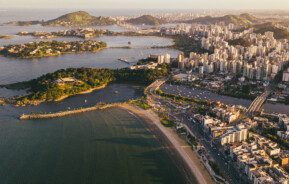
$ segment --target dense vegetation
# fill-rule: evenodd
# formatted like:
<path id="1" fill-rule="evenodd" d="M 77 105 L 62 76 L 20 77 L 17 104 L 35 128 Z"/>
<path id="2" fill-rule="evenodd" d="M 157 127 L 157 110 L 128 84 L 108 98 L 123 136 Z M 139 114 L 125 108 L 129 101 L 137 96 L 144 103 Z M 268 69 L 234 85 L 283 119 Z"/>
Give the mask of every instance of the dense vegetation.
<path id="1" fill-rule="evenodd" d="M 78 12 L 74 12 L 63 15 L 57 18 L 43 23 L 43 25 L 54 26 L 86 26 L 105 25 L 111 25 L 116 23 L 115 21 L 107 17 L 97 17 L 93 16 L 88 13 L 84 11 L 76 11 Z"/>
<path id="2" fill-rule="evenodd" d="M 168 70 L 166 65 L 163 65 L 158 69 L 130 70 L 129 68 L 114 70 L 107 69 L 85 68 L 72 68 L 59 70 L 55 72 L 44 75 L 36 79 L 24 82 L 1 86 L 9 89 L 13 89 L 17 90 L 22 89 L 27 89 L 29 93 L 28 95 L 16 98 L 14 102 L 18 105 L 35 104 L 45 101 L 56 101 L 65 97 L 71 96 L 86 91 L 108 84 L 112 82 L 130 82 L 142 84 L 148 84 L 154 81 L 159 78 L 168 75 Z M 63 80 L 68 78 L 68 82 Z"/>
<path id="3" fill-rule="evenodd" d="M 175 43 L 174 46 L 176 49 L 181 51 L 184 52 L 185 56 L 188 57 L 190 53 L 190 52 L 203 53 L 207 53 L 212 54 L 212 51 L 208 51 L 208 50 L 202 48 L 201 46 L 201 42 L 192 37 L 189 37 L 185 35 L 178 35 L 173 38 Z"/>
<path id="4" fill-rule="evenodd" d="M 149 84 L 155 81 L 156 79 L 161 78 L 168 75 L 168 69 L 167 65 L 163 64 L 159 69 L 151 70 L 153 69 L 133 70 L 128 69 L 130 68 L 119 69 L 115 70 L 115 77 L 118 82 L 131 82 L 145 84 Z"/>
<path id="5" fill-rule="evenodd" d="M 145 110 L 152 108 L 149 106 L 151 105 L 149 105 L 144 97 L 141 98 L 132 100 L 129 101 L 129 102 Z"/>
<path id="6" fill-rule="evenodd" d="M 174 127 L 175 125 L 175 123 L 173 121 L 166 117 L 165 117 L 160 120 L 163 126 L 164 125 L 166 127 Z"/>
<path id="7" fill-rule="evenodd" d="M 234 86 L 233 84 L 225 84 L 225 86 L 223 90 L 218 92 L 220 94 L 237 98 L 249 99 L 251 100 L 255 99 L 258 95 L 259 94 L 252 94 L 252 92 L 257 91 L 255 90 L 259 88 L 258 87 L 257 85 L 249 84 L 245 84 L 241 86 L 237 85 L 238 86 Z"/>
<path id="8" fill-rule="evenodd" d="M 164 20 L 154 17 L 150 15 L 143 15 L 143 16 L 127 20 L 126 22 L 131 24 L 138 25 L 149 25 L 154 26 L 159 25 L 164 23 Z"/>
<path id="9" fill-rule="evenodd" d="M 239 45 L 244 47 L 248 47 L 252 45 L 253 44 L 248 41 L 242 38 L 238 38 L 240 39 L 236 39 L 230 40 L 228 41 L 229 45 L 233 45 L 234 46 Z"/>
<path id="10" fill-rule="evenodd" d="M 36 79 L 30 81 L 12 84 L 5 87 L 15 89 L 29 89 L 30 94 L 26 96 L 15 99 L 18 101 L 18 105 L 21 105 L 29 103 L 32 101 L 54 101 L 66 96 L 74 95 L 87 90 L 106 84 L 114 80 L 114 74 L 112 70 L 106 69 L 79 68 L 72 68 L 68 69 L 64 69 L 51 73 L 42 76 Z M 60 85 L 60 84 L 55 81 L 62 78 L 72 78 L 76 80 L 74 82 L 64 83 Z"/>
<path id="11" fill-rule="evenodd" d="M 289 33 L 286 29 L 280 28 L 275 25 L 273 24 L 275 23 L 268 22 L 270 23 L 266 23 L 257 25 L 254 26 L 254 31 L 255 33 L 264 34 L 264 33 L 269 31 L 274 33 L 274 37 L 277 39 L 289 39 Z"/>
<path id="12" fill-rule="evenodd" d="M 1 55 L 14 57 L 21 58 L 29 58 L 42 57 L 55 56 L 67 53 L 71 53 L 84 52 L 88 51 L 91 52 L 95 52 L 108 46 L 107 45 L 106 43 L 97 41 L 88 40 L 86 41 L 73 41 L 69 42 L 59 41 L 49 41 L 33 42 L 25 44 L 13 45 L 4 46 L 4 47 L 0 52 Z"/>
<path id="13" fill-rule="evenodd" d="M 219 17 L 215 17 L 207 16 L 198 18 L 191 20 L 186 21 L 186 23 L 192 23 L 209 24 L 207 25 L 220 23 L 222 22 L 228 25 L 229 24 L 241 25 L 247 27 L 259 22 L 260 20 L 252 15 L 248 14 L 242 14 L 240 15 L 227 15 Z"/>
<path id="14" fill-rule="evenodd" d="M 46 21 L 19 21 L 9 22 L 5 24 L 20 26 L 28 26 L 32 25 L 41 24 L 44 26 L 89 26 L 108 25 L 112 25 L 116 23 L 116 21 L 108 17 L 95 17 L 84 11 L 76 11 L 78 12 L 74 12 L 63 15 L 55 19 Z"/>

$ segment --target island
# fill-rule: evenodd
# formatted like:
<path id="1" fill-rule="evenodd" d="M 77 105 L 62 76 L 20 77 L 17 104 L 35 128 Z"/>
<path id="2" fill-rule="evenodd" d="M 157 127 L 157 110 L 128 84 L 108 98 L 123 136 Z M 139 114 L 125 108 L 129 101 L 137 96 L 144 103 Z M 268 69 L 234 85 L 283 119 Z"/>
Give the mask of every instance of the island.
<path id="1" fill-rule="evenodd" d="M 101 30 L 93 28 L 76 28 L 78 29 L 60 30 L 62 31 L 52 32 L 46 32 L 42 31 L 28 32 L 24 31 L 17 33 L 17 35 L 22 36 L 31 36 L 36 37 L 42 39 L 49 39 L 57 37 L 71 37 L 84 38 L 84 39 L 97 37 L 106 33 L 108 31 L 104 30 Z"/>
<path id="2" fill-rule="evenodd" d="M 157 32 L 147 33 L 141 33 L 130 31 L 121 32 L 117 32 L 92 28 L 78 28 L 76 29 L 70 29 L 53 32 L 48 32 L 40 31 L 30 32 L 22 31 L 17 33 L 18 36 L 32 36 L 36 38 L 45 39 L 50 39 L 58 37 L 73 37 L 86 39 L 98 37 L 103 35 L 110 36 L 160 36 Z"/>
<path id="3" fill-rule="evenodd" d="M 88 40 L 86 41 L 73 41 L 69 42 L 63 41 L 50 41 L 32 42 L 24 44 L 12 45 L 11 45 L 0 47 L 0 55 L 13 57 L 20 58 L 37 58 L 53 56 L 57 56 L 63 54 L 71 53 L 90 52 L 96 52 L 102 49 L 107 47 L 107 44 L 105 42 Z"/>

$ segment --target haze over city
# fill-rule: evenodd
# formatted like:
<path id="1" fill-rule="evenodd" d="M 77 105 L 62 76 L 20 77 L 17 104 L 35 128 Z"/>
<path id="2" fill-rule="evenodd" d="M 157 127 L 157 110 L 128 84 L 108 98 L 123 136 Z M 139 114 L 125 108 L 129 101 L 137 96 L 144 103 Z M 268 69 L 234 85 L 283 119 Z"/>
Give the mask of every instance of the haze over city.
<path id="1" fill-rule="evenodd" d="M 67 8 L 71 9 L 75 8 L 98 9 L 117 9 L 122 8 L 129 9 L 127 8 L 148 9 L 271 9 L 289 9 L 289 0 L 121 0 L 123 1 L 115 0 L 57 0 L 59 1 L 53 0 L 0 0 L 0 9 L 7 8 Z"/>

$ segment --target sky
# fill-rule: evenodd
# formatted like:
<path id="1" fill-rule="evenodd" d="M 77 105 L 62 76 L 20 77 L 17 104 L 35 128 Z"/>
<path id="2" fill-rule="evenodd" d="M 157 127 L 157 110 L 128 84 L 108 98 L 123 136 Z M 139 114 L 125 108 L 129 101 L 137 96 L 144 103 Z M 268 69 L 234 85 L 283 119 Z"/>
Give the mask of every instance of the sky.
<path id="1" fill-rule="evenodd" d="M 11 8 L 63 8 L 96 9 L 282 9 L 289 10 L 289 0 L 0 0 L 0 9 Z"/>

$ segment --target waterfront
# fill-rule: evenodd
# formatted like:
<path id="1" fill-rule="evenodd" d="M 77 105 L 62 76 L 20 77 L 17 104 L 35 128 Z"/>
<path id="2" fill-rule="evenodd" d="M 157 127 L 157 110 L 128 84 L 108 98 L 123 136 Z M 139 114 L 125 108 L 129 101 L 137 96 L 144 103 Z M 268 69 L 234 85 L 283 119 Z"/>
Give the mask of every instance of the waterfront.
<path id="1" fill-rule="evenodd" d="M 166 84 L 161 87 L 161 89 L 165 92 L 171 94 L 180 95 L 185 97 L 198 98 L 203 99 L 203 100 L 207 99 L 215 101 L 219 101 L 226 104 L 231 105 L 241 105 L 245 107 L 249 107 L 252 101 L 243 99 L 241 98 L 237 98 L 221 95 L 205 90 L 183 86 L 182 86 Z M 279 104 L 265 103 L 264 108 L 265 112 L 274 113 L 276 113 L 289 114 L 289 105 Z"/>
<path id="2" fill-rule="evenodd" d="M 24 113 L 54 112 L 92 106 L 100 102 L 121 102 L 140 97 L 144 86 L 129 84 L 111 84 L 105 88 L 88 94 L 74 96 L 57 103 L 44 103 L 38 106 L 16 107 L 9 105 L 0 106 L 0 181 L 7 184 L 22 183 L 49 183 L 53 184 L 68 183 L 150 183 L 187 183 L 187 179 L 180 165 L 166 147 L 142 119 L 120 108 L 113 108 L 88 112 L 71 116 L 53 119 L 20 121 L 18 117 Z M 60 69 L 74 67 L 123 68 L 129 66 L 125 63 L 119 62 L 117 58 L 127 58 L 132 64 L 139 59 L 144 58 L 151 54 L 169 53 L 176 57 L 177 51 L 170 49 L 150 49 L 151 46 L 167 46 L 173 44 L 172 40 L 154 37 L 110 37 L 105 36 L 94 39 L 106 41 L 109 47 L 124 47 L 131 41 L 131 49 L 119 48 L 109 48 L 96 53 L 70 54 L 55 57 L 36 59 L 19 59 L 0 57 L 0 84 L 5 84 L 29 80 Z M 62 30 L 62 27 L 44 27 L 38 25 L 29 27 L 1 26 L 0 34 L 14 35 L 20 31 L 53 31 Z M 40 40 L 29 36 L 25 37 L 15 36 L 13 39 L 0 39 L 0 45 L 17 44 Z M 26 91 L 13 91 L 5 89 L 0 89 L 0 96 L 9 97 L 22 94 Z M 98 28 L 108 29 L 112 31 L 127 31 L 117 26 L 103 26 Z M 1 23 L 11 20 L 9 12 L 1 15 Z M 43 14 L 45 19 L 54 18 L 55 14 L 48 14 L 44 12 Z M 80 40 L 75 38 L 56 38 L 60 41 Z M 23 20 L 20 14 L 12 20 Z M 31 20 L 39 17 L 27 17 Z M 193 179 L 190 183 L 197 183 Z"/>
<path id="3" fill-rule="evenodd" d="M 0 159 L 1 163 L 0 170 L 0 180 L 6 183 L 38 183 L 44 181 L 51 184 L 62 183 L 83 183 L 87 184 L 91 183 L 175 183 L 176 180 L 180 183 L 186 183 L 182 169 L 177 167 L 175 158 L 171 157 L 170 153 L 163 145 L 142 119 L 119 108 L 111 108 L 103 110 L 93 111 L 61 118 L 41 120 L 33 120 L 21 121 L 16 118 L 23 113 L 34 112 L 54 112 L 70 108 L 87 107 L 100 102 L 121 102 L 132 98 L 136 98 L 142 95 L 143 86 L 123 84 L 111 84 L 107 88 L 88 94 L 71 97 L 60 103 L 46 103 L 36 107 L 22 107 L 16 108 L 8 105 L 0 107 Z M 112 172 L 114 177 L 111 178 Z M 83 101 L 87 98 L 87 102 Z"/>
<path id="4" fill-rule="evenodd" d="M 187 173 L 178 157 L 161 138 L 161 134 L 148 125 L 153 121 L 172 143 L 176 141 L 172 138 L 179 136 L 171 131 L 173 135 L 169 135 L 167 129 L 161 125 L 157 115 L 148 114 L 145 118 L 150 120 L 147 122 L 130 112 L 117 108 L 93 111 L 65 117 L 45 120 L 29 120 L 21 121 L 17 119 L 22 113 L 51 113 L 60 111 L 92 106 L 99 102 L 120 102 L 142 96 L 143 86 L 128 84 L 117 84 L 113 83 L 104 89 L 88 94 L 75 96 L 58 103 L 45 103 L 35 107 L 31 106 L 18 108 L 8 105 L 0 107 L 0 152 L 1 159 L 0 174 L 0 180 L 6 183 L 37 183 L 45 181 L 45 183 L 180 183 L 186 183 Z M 171 49 L 149 49 L 153 46 L 166 46 L 171 45 L 172 40 L 154 37 L 111 37 L 101 36 L 98 40 L 106 40 L 110 48 L 96 54 L 86 53 L 31 60 L 17 60 L 9 58 L 1 58 L 4 67 L 1 71 L 2 75 L 0 84 L 28 80 L 58 69 L 70 67 L 95 67 L 122 68 L 130 65 L 117 61 L 118 58 L 125 58 L 132 64 L 140 58 L 144 58 L 149 54 L 163 54 L 169 52 L 174 58 L 178 51 Z M 250 101 L 223 96 L 202 90 L 170 86 L 165 91 L 186 97 L 191 97 L 221 101 L 228 104 L 249 106 Z M 182 145 L 175 144 L 174 146 L 197 178 L 200 183 L 204 183 L 205 177 L 202 176 L 205 170 L 196 169 L 196 166 L 202 166 L 184 151 L 192 152 L 192 148 L 183 141 Z M 282 112 L 288 112 L 288 106 L 276 107 L 271 106 L 265 111 Z M 23 40 L 19 36 L 10 40 L 11 42 L 36 41 L 31 36 Z M 174 122 L 184 123 L 179 120 L 187 118 L 188 112 L 179 115 Z M 11 96 L 11 91 L 3 89 L 0 92 L 0 96 Z M 132 49 L 112 47 L 126 47 L 131 40 Z M 150 106 L 160 106 L 163 100 Z M 76 38 L 58 38 L 57 39 L 73 40 Z M 192 109 L 195 114 L 199 113 L 199 109 Z M 34 69 L 31 65 L 40 65 Z M 204 137 L 199 137 L 201 144 Z M 225 174 L 232 175 L 227 170 Z M 231 176 L 225 178 L 231 181 Z M 196 183 L 193 178 L 190 183 Z M 21 94 L 23 90 L 14 94 Z M 191 121 L 186 123 L 191 126 Z M 197 147 L 202 148 L 202 144 Z"/>
<path id="5" fill-rule="evenodd" d="M 16 82 L 33 79 L 47 73 L 53 72 L 57 70 L 72 67 L 87 67 L 110 68 L 112 69 L 128 67 L 129 65 L 125 63 L 118 61 L 119 58 L 127 58 L 129 62 L 133 65 L 138 59 L 146 58 L 150 54 L 162 54 L 169 53 L 176 58 L 177 50 L 166 48 L 153 49 L 147 48 L 157 42 L 155 41 L 162 43 L 162 46 L 168 45 L 172 45 L 172 40 L 168 39 L 161 38 L 151 37 L 117 37 L 119 38 L 111 37 L 104 37 L 103 39 L 107 42 L 109 47 L 112 46 L 125 46 L 128 41 L 132 41 L 133 48 L 129 49 L 121 48 L 108 48 L 96 53 L 67 54 L 62 55 L 58 57 L 52 57 L 36 59 L 18 59 L 12 58 L 0 57 L 0 84 L 6 84 Z"/>
<path id="6" fill-rule="evenodd" d="M 19 121 L 1 122 L 0 131 L 0 159 L 1 163 L 0 170 L 0 180 L 4 183 L 41 183 L 45 181 L 44 183 L 83 183 L 87 184 L 91 183 L 176 183 L 185 183 L 182 173 L 178 170 L 166 151 L 161 145 L 153 134 L 146 127 L 145 123 L 140 119 L 120 109 L 108 109 L 101 111 L 96 111 L 58 119 L 30 121 Z"/>

